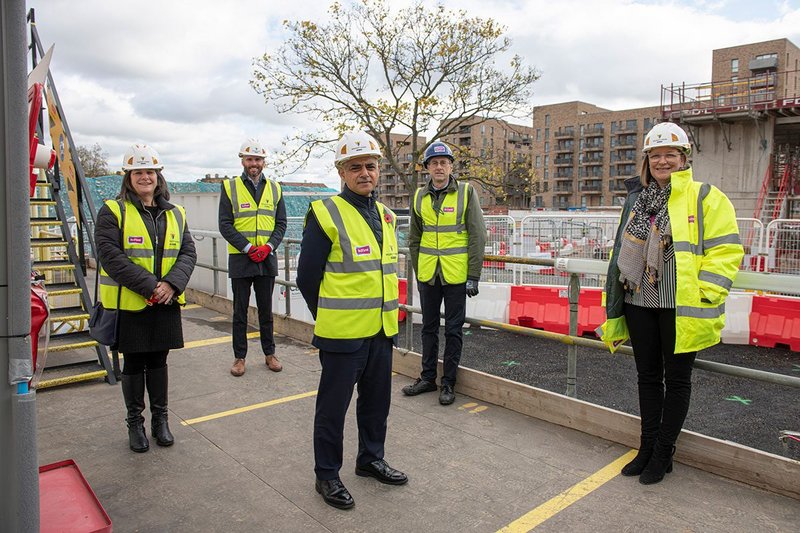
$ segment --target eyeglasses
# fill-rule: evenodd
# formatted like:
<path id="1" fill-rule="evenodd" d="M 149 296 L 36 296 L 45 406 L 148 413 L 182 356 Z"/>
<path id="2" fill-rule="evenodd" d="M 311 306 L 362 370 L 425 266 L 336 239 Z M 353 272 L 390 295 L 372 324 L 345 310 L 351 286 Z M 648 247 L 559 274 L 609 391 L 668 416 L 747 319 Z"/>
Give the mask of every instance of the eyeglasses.
<path id="1" fill-rule="evenodd" d="M 676 153 L 658 154 L 654 154 L 650 153 L 648 156 L 649 161 L 653 162 L 657 162 L 663 159 L 664 160 L 669 163 L 673 163 L 677 162 L 680 158 L 682 154 L 675 152 Z"/>

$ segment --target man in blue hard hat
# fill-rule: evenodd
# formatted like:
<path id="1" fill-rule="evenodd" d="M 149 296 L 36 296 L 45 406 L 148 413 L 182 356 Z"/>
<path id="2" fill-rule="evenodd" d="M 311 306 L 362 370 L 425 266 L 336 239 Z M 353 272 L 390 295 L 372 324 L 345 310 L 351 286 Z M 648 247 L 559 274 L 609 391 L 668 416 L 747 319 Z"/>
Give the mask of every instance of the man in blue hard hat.
<path id="1" fill-rule="evenodd" d="M 401 389 L 405 395 L 412 396 L 437 390 L 436 382 L 439 340 L 440 309 L 443 301 L 445 309 L 445 344 L 439 403 L 447 406 L 455 401 L 454 389 L 457 369 L 461 358 L 466 304 L 466 297 L 476 297 L 482 268 L 486 233 L 484 221 L 477 192 L 469 183 L 457 181 L 452 174 L 454 156 L 449 146 L 437 140 L 430 144 L 424 153 L 423 164 L 430 176 L 429 181 L 415 192 L 410 211 L 411 217 L 409 241 L 412 262 L 417 278 L 422 310 L 422 370 L 419 378 L 412 384 Z"/>

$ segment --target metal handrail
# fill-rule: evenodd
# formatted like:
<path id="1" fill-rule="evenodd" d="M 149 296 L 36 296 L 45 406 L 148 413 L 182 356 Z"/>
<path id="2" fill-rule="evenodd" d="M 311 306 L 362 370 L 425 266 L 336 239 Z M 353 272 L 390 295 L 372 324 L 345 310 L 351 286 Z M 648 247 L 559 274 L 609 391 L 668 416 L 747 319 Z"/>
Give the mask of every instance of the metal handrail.
<path id="1" fill-rule="evenodd" d="M 581 346 L 608 350 L 602 341 L 577 336 L 578 314 L 578 300 L 580 292 L 579 274 L 606 275 L 609 263 L 603 260 L 572 258 L 542 259 L 486 254 L 483 261 L 501 261 L 510 263 L 551 267 L 569 274 L 569 283 L 570 333 L 567 335 L 466 316 L 465 323 L 518 334 L 560 342 L 568 346 L 567 396 L 576 397 L 577 375 L 577 346 Z M 740 271 L 732 287 L 747 290 L 759 290 L 800 295 L 796 276 L 780 274 Z M 695 359 L 694 366 L 699 369 L 736 377 L 741 377 L 774 384 L 800 388 L 800 378 L 796 377 L 700 359 Z M 406 260 L 406 304 L 399 304 L 399 308 L 408 313 L 404 334 L 404 349 L 412 350 L 413 345 L 413 313 L 421 314 L 421 308 L 413 306 L 412 274 L 411 261 Z M 284 246 L 284 279 L 276 278 L 276 283 L 289 288 L 297 288 L 297 283 L 290 281 L 291 275 L 289 246 Z M 198 267 L 212 269 L 215 273 L 215 295 L 218 287 L 216 273 L 227 272 L 227 268 L 218 265 L 217 248 L 215 244 L 212 265 L 197 263 Z M 193 236 L 202 238 L 222 239 L 221 233 L 215 231 L 191 230 Z M 628 346 L 620 346 L 616 352 L 633 356 L 633 349 Z M 291 297 L 286 297 L 286 315 L 291 317 Z M 283 244 L 301 244 L 300 239 L 283 239 Z M 400 248 L 399 253 L 409 255 L 409 248 Z"/>

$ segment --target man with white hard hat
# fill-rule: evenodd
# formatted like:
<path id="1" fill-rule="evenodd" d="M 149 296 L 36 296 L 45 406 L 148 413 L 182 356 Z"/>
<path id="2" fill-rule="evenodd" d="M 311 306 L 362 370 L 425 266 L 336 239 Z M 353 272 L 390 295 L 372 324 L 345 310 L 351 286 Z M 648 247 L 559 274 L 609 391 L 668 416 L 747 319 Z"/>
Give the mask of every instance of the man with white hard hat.
<path id="1" fill-rule="evenodd" d="M 318 348 L 322 370 L 317 394 L 313 441 L 315 458 L 316 489 L 327 504 L 342 509 L 353 508 L 354 500 L 340 480 L 339 473 L 343 460 L 343 435 L 345 418 L 355 386 L 358 390 L 357 408 L 358 446 L 355 475 L 374 478 L 387 485 L 403 485 L 409 480 L 405 474 L 390 467 L 384 459 L 384 446 L 391 395 L 392 349 L 394 339 L 398 332 L 398 300 L 396 216 L 390 209 L 376 200 L 375 188 L 378 182 L 381 151 L 377 141 L 364 132 L 348 132 L 337 143 L 335 160 L 339 175 L 344 182 L 340 195 L 312 202 L 306 217 L 297 272 L 297 285 L 315 318 L 313 345 Z"/>
<path id="2" fill-rule="evenodd" d="M 242 143 L 239 154 L 243 168 L 242 175 L 223 182 L 219 206 L 219 230 L 228 243 L 228 271 L 233 293 L 233 308 L 232 341 L 235 360 L 230 372 L 236 378 L 244 374 L 247 349 L 247 318 L 252 286 L 255 293 L 258 311 L 260 340 L 267 367 L 274 372 L 282 371 L 282 366 L 275 354 L 275 346 L 273 334 L 272 295 L 278 264 L 275 251 L 283 239 L 287 224 L 285 206 L 280 184 L 264 176 L 263 171 L 266 152 L 259 141 L 251 138 Z"/>

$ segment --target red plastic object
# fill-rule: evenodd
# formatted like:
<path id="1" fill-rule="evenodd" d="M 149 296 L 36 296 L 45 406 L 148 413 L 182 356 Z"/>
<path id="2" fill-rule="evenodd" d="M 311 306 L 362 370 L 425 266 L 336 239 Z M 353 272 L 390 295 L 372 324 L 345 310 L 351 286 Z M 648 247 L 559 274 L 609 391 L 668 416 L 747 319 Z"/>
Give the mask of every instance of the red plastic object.
<path id="1" fill-rule="evenodd" d="M 39 331 L 47 319 L 49 312 L 48 310 L 46 289 L 42 286 L 32 285 L 31 290 L 31 332 L 33 367 L 36 368 L 38 347 Z"/>
<path id="2" fill-rule="evenodd" d="M 73 533 L 112 532 L 112 522 L 74 461 L 69 459 L 39 467 L 40 501 L 40 533 L 68 532 Z"/>
<path id="3" fill-rule="evenodd" d="M 39 114 L 42 107 L 42 97 L 43 85 L 39 83 L 34 83 L 30 88 L 28 92 L 28 100 L 30 105 L 29 112 L 29 129 L 28 136 L 29 144 L 30 196 L 33 197 L 36 187 L 37 175 L 33 172 L 35 155 L 38 147 L 38 141 L 36 137 L 36 126 Z"/>
<path id="4" fill-rule="evenodd" d="M 509 310 L 509 320 L 511 324 L 519 325 L 525 327 L 533 327 L 556 333 L 569 334 L 569 312 L 568 289 L 564 287 L 534 286 L 512 286 Z M 601 304 L 602 293 L 600 289 L 581 289 L 579 298 L 578 317 L 578 334 L 591 333 L 605 321 L 605 311 Z"/>
<path id="5" fill-rule="evenodd" d="M 772 348 L 779 344 L 787 346 L 793 351 L 800 352 L 800 300 L 787 298 L 761 296 L 755 295 L 752 302 L 752 308 L 750 316 L 750 344 L 753 345 Z"/>
<path id="6" fill-rule="evenodd" d="M 407 287 L 407 280 L 400 278 L 398 281 L 399 297 L 398 299 L 400 304 L 406 304 L 407 298 L 407 293 L 406 295 Z M 406 318 L 406 312 L 403 310 L 399 310 L 398 315 L 398 322 L 403 322 Z"/>

